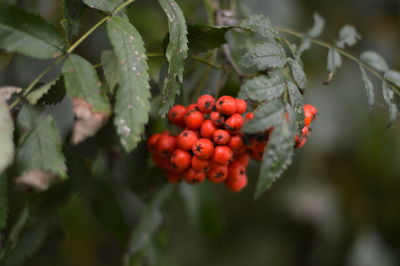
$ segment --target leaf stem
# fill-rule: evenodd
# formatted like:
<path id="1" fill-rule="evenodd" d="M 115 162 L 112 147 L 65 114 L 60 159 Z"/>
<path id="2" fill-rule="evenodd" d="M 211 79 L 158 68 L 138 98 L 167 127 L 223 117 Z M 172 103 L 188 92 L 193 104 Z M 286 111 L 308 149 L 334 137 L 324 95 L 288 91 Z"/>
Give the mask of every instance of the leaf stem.
<path id="1" fill-rule="evenodd" d="M 368 71 L 373 75 L 379 79 L 386 82 L 390 83 L 393 87 L 397 89 L 393 90 L 398 94 L 400 95 L 400 91 L 398 89 L 397 85 L 392 82 L 388 80 L 380 73 L 373 68 L 366 64 L 358 58 L 355 56 L 340 48 L 336 47 L 334 47 L 338 52 L 339 53 L 349 59 L 355 62 Z M 329 49 L 333 47 L 330 43 L 317 39 L 309 37 L 305 34 L 295 30 L 283 27 L 275 27 L 276 30 L 301 38 L 307 38 L 310 42 L 326 48 Z"/>

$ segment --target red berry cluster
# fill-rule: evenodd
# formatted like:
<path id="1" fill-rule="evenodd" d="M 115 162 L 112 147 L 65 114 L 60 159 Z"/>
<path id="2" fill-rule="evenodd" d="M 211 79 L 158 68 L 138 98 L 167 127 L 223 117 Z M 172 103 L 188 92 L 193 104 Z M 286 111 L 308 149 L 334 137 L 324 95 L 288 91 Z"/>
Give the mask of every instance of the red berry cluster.
<path id="1" fill-rule="evenodd" d="M 310 136 L 311 131 L 310 124 L 315 120 L 317 113 L 317 108 L 309 104 L 305 104 L 304 107 L 304 117 L 305 115 L 304 122 L 304 126 L 302 130 L 302 136 L 300 137 L 296 136 L 295 139 L 295 148 L 300 148 L 304 146 L 307 141 L 309 134 Z"/>
<path id="2" fill-rule="evenodd" d="M 246 112 L 247 106 L 246 101 L 228 96 L 222 96 L 217 101 L 210 95 L 203 95 L 198 100 L 196 104 L 192 104 L 186 107 L 182 105 L 176 105 L 171 108 L 168 114 L 168 118 L 170 123 L 183 128 L 179 135 L 175 136 L 169 133 L 155 134 L 150 137 L 147 142 L 148 147 L 151 152 L 155 165 L 160 168 L 166 170 L 169 182 L 176 183 L 183 179 L 190 184 L 202 183 L 206 179 L 214 183 L 224 183 L 231 191 L 239 191 L 247 185 L 246 167 L 250 161 L 243 140 L 243 136 L 240 131 L 245 119 L 241 116 Z"/>

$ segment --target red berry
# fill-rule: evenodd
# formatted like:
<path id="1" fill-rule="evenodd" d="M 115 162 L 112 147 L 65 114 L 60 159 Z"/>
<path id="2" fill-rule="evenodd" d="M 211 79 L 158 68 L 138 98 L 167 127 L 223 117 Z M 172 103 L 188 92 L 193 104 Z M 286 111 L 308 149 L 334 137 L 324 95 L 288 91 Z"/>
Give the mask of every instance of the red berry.
<path id="1" fill-rule="evenodd" d="M 229 144 L 229 147 L 233 150 L 239 150 L 243 145 L 243 140 L 241 136 L 239 135 L 235 135 L 231 137 L 228 146 Z"/>
<path id="2" fill-rule="evenodd" d="M 228 166 L 224 165 L 219 165 L 215 164 L 211 166 L 211 167 L 207 173 L 207 176 L 210 181 L 214 183 L 218 183 L 222 182 L 227 178 L 228 174 Z"/>
<path id="3" fill-rule="evenodd" d="M 216 104 L 216 107 L 219 112 L 226 115 L 231 115 L 235 113 L 237 108 L 236 107 L 236 103 L 234 98 L 230 96 L 221 96 L 218 100 Z"/>
<path id="4" fill-rule="evenodd" d="M 191 163 L 191 167 L 196 171 L 198 172 L 203 171 L 207 171 L 207 170 L 209 167 L 209 161 L 207 160 L 202 159 L 196 156 L 193 156 L 192 159 Z"/>
<path id="5" fill-rule="evenodd" d="M 222 165 L 227 165 L 232 158 L 233 157 L 233 153 L 230 147 L 223 145 L 225 146 L 216 146 L 212 155 L 212 162 Z"/>
<path id="6" fill-rule="evenodd" d="M 238 178 L 243 175 L 246 175 L 246 167 L 238 161 L 235 161 L 230 164 L 229 163 L 228 170 L 228 178 L 233 179 Z"/>
<path id="7" fill-rule="evenodd" d="M 180 149 L 185 150 L 191 150 L 194 144 L 197 142 L 198 138 L 196 132 L 195 132 L 191 130 L 185 130 L 181 132 L 177 139 L 177 144 Z"/>
<path id="8" fill-rule="evenodd" d="M 242 165 L 246 167 L 249 163 L 250 159 L 250 156 L 246 153 L 244 153 L 238 156 L 237 157 L 235 161 L 240 163 Z"/>
<path id="9" fill-rule="evenodd" d="M 250 120 L 254 119 L 254 114 L 251 112 L 247 113 L 245 116 L 245 120 Z"/>
<path id="10" fill-rule="evenodd" d="M 310 125 L 313 120 L 313 115 L 308 111 L 304 111 L 305 118 L 304 119 L 304 125 L 306 126 L 310 126 Z"/>
<path id="11" fill-rule="evenodd" d="M 164 157 L 169 157 L 173 152 L 176 148 L 176 137 L 172 136 L 168 134 L 162 134 L 158 139 L 156 145 L 156 149 L 157 155 Z"/>
<path id="12" fill-rule="evenodd" d="M 176 172 L 181 172 L 187 168 L 188 168 L 191 162 L 191 156 L 189 152 L 180 149 L 176 149 L 171 156 L 170 160 L 170 164 L 173 170 L 178 171 Z"/>
<path id="13" fill-rule="evenodd" d="M 192 129 L 196 129 L 200 128 L 204 120 L 204 115 L 199 111 L 189 111 L 191 112 L 187 112 L 184 117 L 184 121 L 188 128 Z"/>
<path id="14" fill-rule="evenodd" d="M 247 104 L 245 100 L 241 99 L 235 99 L 236 105 L 236 111 L 238 114 L 242 114 L 246 112 L 247 108 Z"/>
<path id="15" fill-rule="evenodd" d="M 181 174 L 174 172 L 170 171 L 168 172 L 167 173 L 167 178 L 169 183 L 176 183 L 180 182 L 182 178 Z"/>
<path id="16" fill-rule="evenodd" d="M 225 179 L 225 184 L 227 187 L 229 189 L 234 192 L 238 192 L 245 188 L 247 186 L 248 180 L 247 175 L 244 175 L 234 179 L 229 178 Z"/>
<path id="17" fill-rule="evenodd" d="M 211 121 L 212 120 L 205 120 L 202 124 L 200 130 L 200 135 L 205 138 L 212 138 L 214 132 L 217 128 L 215 126 Z"/>
<path id="18" fill-rule="evenodd" d="M 302 135 L 304 136 L 308 136 L 309 135 L 311 131 L 309 127 L 305 126 L 302 130 Z"/>
<path id="19" fill-rule="evenodd" d="M 187 108 L 182 105 L 175 105 L 169 110 L 168 114 L 168 118 L 170 122 L 171 123 L 178 126 L 184 126 L 184 116 L 187 110 L 185 109 Z"/>
<path id="20" fill-rule="evenodd" d="M 228 130 L 232 131 L 236 131 L 240 130 L 243 125 L 244 121 L 243 117 L 241 115 L 237 114 L 234 114 L 228 118 L 225 123 L 225 126 Z"/>
<path id="21" fill-rule="evenodd" d="M 187 107 L 186 111 L 187 110 L 186 112 L 197 111 L 199 111 L 199 109 L 197 105 L 198 104 L 191 104 Z"/>
<path id="22" fill-rule="evenodd" d="M 163 157 L 156 155 L 153 154 L 152 158 L 154 162 L 154 163 L 158 168 L 166 170 L 171 170 L 170 164 L 169 162 L 169 158 L 165 157 Z"/>
<path id="23" fill-rule="evenodd" d="M 210 119 L 215 126 L 220 126 L 224 124 L 225 120 L 225 118 L 221 113 L 217 112 L 211 112 L 210 117 Z"/>
<path id="24" fill-rule="evenodd" d="M 264 150 L 267 143 L 268 142 L 262 141 L 260 141 L 256 139 L 251 139 L 251 143 L 249 149 L 251 158 L 257 161 L 259 161 L 262 159 Z"/>
<path id="25" fill-rule="evenodd" d="M 301 148 L 305 145 L 307 141 L 307 137 L 304 137 L 298 138 L 298 136 L 295 136 L 295 146 L 293 147 L 297 148 Z"/>
<path id="26" fill-rule="evenodd" d="M 197 172 L 192 168 L 190 168 L 185 171 L 184 176 L 185 181 L 190 184 L 197 184 L 202 182 L 205 180 L 206 176 L 204 172 Z"/>
<path id="27" fill-rule="evenodd" d="M 211 95 L 205 94 L 207 95 L 203 95 L 200 97 L 199 98 L 197 102 L 197 105 L 200 111 L 204 113 L 210 113 L 215 104 L 215 99 Z"/>
<path id="28" fill-rule="evenodd" d="M 193 153 L 197 156 L 202 159 L 207 159 L 211 157 L 213 153 L 214 149 L 214 146 L 212 142 L 208 139 L 204 138 L 200 138 L 195 144 L 192 149 Z"/>
<path id="29" fill-rule="evenodd" d="M 158 139 L 161 135 L 160 133 L 156 133 L 158 134 L 154 134 L 148 138 L 147 142 L 147 146 L 150 152 L 155 152 L 156 148 L 157 141 Z"/>
<path id="30" fill-rule="evenodd" d="M 317 114 L 317 108 L 309 104 L 304 104 L 304 111 L 306 111 L 310 112 L 312 116 L 316 116 Z"/>
<path id="31" fill-rule="evenodd" d="M 230 140 L 230 135 L 226 130 L 218 129 L 214 131 L 213 136 L 213 142 L 217 144 L 222 145 L 227 144 Z"/>

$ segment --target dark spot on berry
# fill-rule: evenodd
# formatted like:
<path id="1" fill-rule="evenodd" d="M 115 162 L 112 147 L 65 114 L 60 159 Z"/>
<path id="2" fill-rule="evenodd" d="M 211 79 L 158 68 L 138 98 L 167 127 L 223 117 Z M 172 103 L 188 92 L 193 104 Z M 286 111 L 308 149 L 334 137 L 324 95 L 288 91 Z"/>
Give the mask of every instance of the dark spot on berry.
<path id="1" fill-rule="evenodd" d="M 221 105 L 224 104 L 224 100 L 222 100 L 219 102 L 219 106 L 223 106 Z"/>
<path id="2" fill-rule="evenodd" d="M 201 145 L 197 145 L 196 147 L 195 145 L 195 149 L 197 152 L 201 152 L 202 150 L 202 149 Z"/>
<path id="3" fill-rule="evenodd" d="M 214 112 L 218 110 L 217 109 L 214 105 L 212 108 L 212 112 L 213 110 Z"/>
<path id="4" fill-rule="evenodd" d="M 185 137 L 186 137 L 190 134 L 189 133 L 185 131 L 182 135 Z"/>

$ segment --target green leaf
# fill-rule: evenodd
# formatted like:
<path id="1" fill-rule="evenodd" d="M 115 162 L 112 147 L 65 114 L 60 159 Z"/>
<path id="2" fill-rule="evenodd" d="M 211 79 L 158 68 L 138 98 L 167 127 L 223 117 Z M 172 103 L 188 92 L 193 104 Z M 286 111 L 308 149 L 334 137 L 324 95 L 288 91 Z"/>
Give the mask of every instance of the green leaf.
<path id="1" fill-rule="evenodd" d="M 373 84 L 369 78 L 364 68 L 360 65 L 360 69 L 362 73 L 362 77 L 365 87 L 367 94 L 368 104 L 370 109 L 373 107 L 374 103 L 374 97 L 375 99 Z"/>
<path id="2" fill-rule="evenodd" d="M 338 67 L 340 67 L 342 63 L 342 59 L 341 56 L 335 48 L 330 48 L 328 52 L 327 65 L 327 71 L 331 73 L 334 73 Z"/>
<path id="3" fill-rule="evenodd" d="M 191 53 L 195 53 L 204 52 L 212 49 L 217 48 L 226 43 L 225 35 L 228 30 L 233 27 L 217 27 L 206 25 L 188 25 L 188 43 L 189 49 Z"/>
<path id="4" fill-rule="evenodd" d="M 300 91 L 296 85 L 289 81 L 286 84 L 291 104 L 294 110 L 296 115 L 297 127 L 297 134 L 300 135 L 302 134 L 302 130 L 304 126 L 304 117 L 305 119 L 304 112 L 304 100 L 303 96 L 300 92 Z"/>
<path id="5" fill-rule="evenodd" d="M 166 185 L 158 192 L 150 203 L 145 209 L 142 214 L 137 226 L 133 231 L 130 238 L 128 245 L 128 249 L 126 253 L 126 258 L 124 259 L 129 261 L 129 257 L 130 257 L 147 245 L 151 240 L 156 231 L 160 225 L 162 221 L 162 217 L 161 210 L 162 205 L 168 198 L 172 191 L 172 185 Z"/>
<path id="6" fill-rule="evenodd" d="M 240 25 L 243 29 L 247 29 L 257 33 L 264 37 L 269 38 L 267 39 L 272 39 L 277 36 L 277 32 L 272 25 L 271 21 L 267 18 L 261 15 L 253 15 L 248 18 L 242 21 Z"/>
<path id="7" fill-rule="evenodd" d="M 9 52 L 18 52 L 33 57 L 43 59 L 56 57 L 62 54 L 65 47 L 65 44 L 61 34 L 50 24 L 38 16 L 30 13 L 13 5 L 0 2 L 0 48 L 2 48 Z"/>
<path id="8" fill-rule="evenodd" d="M 298 87 L 303 89 L 306 87 L 307 79 L 303 69 L 303 67 L 298 60 L 295 60 L 291 58 L 287 59 L 291 69 L 291 70 L 294 81 L 297 83 Z"/>
<path id="9" fill-rule="evenodd" d="M 257 183 L 255 193 L 255 198 L 257 198 L 269 188 L 282 174 L 291 163 L 291 160 L 293 155 L 293 151 L 295 132 L 295 122 L 293 110 L 288 106 L 286 106 L 285 111 L 281 112 L 280 121 L 279 123 L 275 125 L 274 129 L 270 135 L 267 147 L 264 153 L 261 165 L 260 174 Z M 285 116 L 286 110 L 289 115 L 288 121 Z"/>
<path id="10" fill-rule="evenodd" d="M 83 0 L 63 0 L 63 14 L 64 18 L 62 19 L 61 24 L 66 34 L 67 40 L 70 42 L 76 37 L 78 36 L 80 27 L 80 19 L 82 15 L 85 8 L 85 6 L 82 1 Z"/>
<path id="11" fill-rule="evenodd" d="M 347 25 L 346 25 L 340 30 L 339 35 L 339 39 L 337 42 L 337 46 L 341 48 L 344 48 L 347 44 L 347 46 L 351 46 L 355 44 L 357 41 L 361 39 L 361 37 L 360 35 L 353 26 Z"/>
<path id="12" fill-rule="evenodd" d="M 144 127 L 148 120 L 150 108 L 150 90 L 147 59 L 143 41 L 140 35 L 134 27 L 129 22 L 127 18 L 113 16 L 107 23 L 107 31 L 119 63 L 119 69 L 120 85 L 116 93 L 115 116 L 115 124 L 123 146 L 127 152 L 132 151 L 137 145 L 141 138 L 141 136 L 144 131 Z"/>
<path id="13" fill-rule="evenodd" d="M 9 107 L 1 97 L 0 98 L 0 155 L 0 176 L 6 168 L 12 163 L 14 155 L 14 146 L 13 137 L 14 125 L 13 120 L 9 111 Z"/>
<path id="14" fill-rule="evenodd" d="M 387 80 L 391 82 L 397 86 L 398 87 L 400 87 L 400 72 L 391 70 L 390 70 L 386 72 L 385 71 L 384 78 Z"/>
<path id="15" fill-rule="evenodd" d="M 254 101 L 259 101 L 272 100 L 279 97 L 283 94 L 285 87 L 285 79 L 281 71 L 277 71 L 272 73 L 268 76 L 263 75 L 246 81 L 242 86 L 238 96 L 241 98 L 250 99 Z"/>
<path id="16" fill-rule="evenodd" d="M 374 52 L 370 51 L 365 51 L 367 52 L 363 52 L 360 57 L 361 61 L 368 65 L 369 66 L 381 72 L 386 72 L 390 69 L 389 68 L 385 60 L 378 54 Z"/>
<path id="17" fill-rule="evenodd" d="M 263 132 L 267 129 L 271 128 L 279 123 L 283 116 L 285 111 L 283 102 L 279 98 L 270 102 L 261 104 L 254 112 L 254 119 L 247 121 L 243 127 L 243 132 L 253 134 L 251 133 L 256 133 Z"/>
<path id="18" fill-rule="evenodd" d="M 0 221 L 0 230 L 2 230 L 6 227 L 7 223 L 7 219 L 9 210 L 8 203 L 8 187 L 7 176 L 4 172 L 3 174 L 0 173 Z"/>
<path id="19" fill-rule="evenodd" d="M 117 7 L 125 1 L 123 0 L 83 0 L 83 2 L 91 8 L 93 8 L 110 13 Z"/>
<path id="20" fill-rule="evenodd" d="M 286 57 L 284 49 L 280 45 L 276 43 L 264 43 L 262 44 L 258 44 L 243 56 L 240 62 L 241 65 L 246 68 L 256 66 L 258 70 L 265 70 L 269 68 L 273 68 L 282 67 L 286 64 Z"/>
<path id="21" fill-rule="evenodd" d="M 177 3 L 173 0 L 158 0 L 168 19 L 169 33 L 169 43 L 166 51 L 166 55 L 169 65 L 168 73 L 163 83 L 162 95 L 163 95 L 162 101 L 163 105 L 160 110 L 160 114 L 164 117 L 175 101 L 175 96 L 180 93 L 181 85 L 183 81 L 183 75 L 185 60 L 188 55 L 188 48 L 187 29 L 185 19 L 181 10 Z"/>
<path id="22" fill-rule="evenodd" d="M 62 141 L 58 129 L 50 115 L 41 115 L 32 107 L 28 105 L 24 105 L 18 116 L 18 127 L 20 131 L 20 139 L 17 151 L 16 160 L 18 166 L 18 170 L 22 173 L 31 170 L 41 170 L 53 173 L 65 178 L 66 174 L 65 158 L 62 152 Z"/>
<path id="23" fill-rule="evenodd" d="M 317 37 L 322 34 L 323 30 L 325 26 L 325 21 L 318 13 L 314 13 L 313 15 L 314 23 L 311 29 L 309 29 L 308 34 L 308 36 L 313 38 Z"/>
<path id="24" fill-rule="evenodd" d="M 102 114 L 106 116 L 111 113 L 111 109 L 108 100 L 104 94 L 101 90 L 101 84 L 99 80 L 98 76 L 93 66 L 87 61 L 83 58 L 75 54 L 71 54 L 66 60 L 62 70 L 64 76 L 66 89 L 69 96 L 73 99 L 82 99 L 89 103 L 93 112 Z"/>
<path id="25" fill-rule="evenodd" d="M 105 78 L 107 82 L 110 91 L 113 95 L 113 93 L 120 79 L 119 68 L 118 60 L 114 52 L 112 51 L 103 51 L 101 55 L 101 62 Z"/>
<path id="26" fill-rule="evenodd" d="M 389 126 L 393 123 L 395 119 L 396 119 L 399 112 L 397 107 L 395 103 L 394 102 L 394 93 L 389 84 L 385 81 L 383 81 L 382 85 L 382 89 L 383 97 L 385 101 L 388 106 L 389 110 Z M 386 73 L 385 76 L 386 78 Z"/>
<path id="27" fill-rule="evenodd" d="M 46 83 L 28 94 L 27 99 L 28 100 L 30 104 L 35 105 L 43 96 L 47 94 L 52 87 L 56 84 L 60 77 L 58 77 Z"/>

